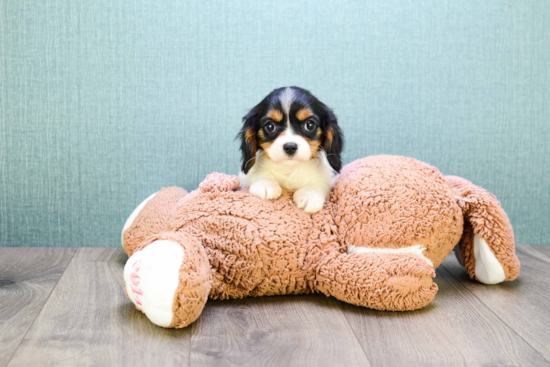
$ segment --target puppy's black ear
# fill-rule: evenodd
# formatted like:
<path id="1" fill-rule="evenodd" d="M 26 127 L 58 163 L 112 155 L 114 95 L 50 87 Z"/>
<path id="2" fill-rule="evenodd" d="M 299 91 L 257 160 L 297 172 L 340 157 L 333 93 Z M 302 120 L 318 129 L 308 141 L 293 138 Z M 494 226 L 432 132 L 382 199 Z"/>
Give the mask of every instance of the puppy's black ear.
<path id="1" fill-rule="evenodd" d="M 243 126 L 237 137 L 241 140 L 241 144 L 240 148 L 242 153 L 242 162 L 241 171 L 246 175 L 255 163 L 257 148 L 256 129 L 258 116 L 257 109 L 253 108 L 243 119 Z"/>
<path id="2" fill-rule="evenodd" d="M 337 117 L 329 107 L 323 105 L 323 127 L 324 135 L 323 148 L 326 153 L 328 162 L 335 171 L 339 173 L 342 167 L 341 155 L 344 145 L 344 137 L 338 125 Z"/>

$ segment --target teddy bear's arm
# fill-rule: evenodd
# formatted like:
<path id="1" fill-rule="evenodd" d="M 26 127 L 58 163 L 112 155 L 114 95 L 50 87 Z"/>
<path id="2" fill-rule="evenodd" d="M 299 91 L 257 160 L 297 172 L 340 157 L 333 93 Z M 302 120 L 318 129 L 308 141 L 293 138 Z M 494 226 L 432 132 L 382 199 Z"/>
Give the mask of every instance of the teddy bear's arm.
<path id="1" fill-rule="evenodd" d="M 420 257 L 409 253 L 364 253 L 348 254 L 335 252 L 326 256 L 317 267 L 315 281 L 315 290 L 329 296 L 333 296 L 342 301 L 360 306 L 381 310 L 398 311 L 414 310 L 426 306 L 434 297 L 438 289 L 432 278 L 436 275 L 431 265 Z"/>

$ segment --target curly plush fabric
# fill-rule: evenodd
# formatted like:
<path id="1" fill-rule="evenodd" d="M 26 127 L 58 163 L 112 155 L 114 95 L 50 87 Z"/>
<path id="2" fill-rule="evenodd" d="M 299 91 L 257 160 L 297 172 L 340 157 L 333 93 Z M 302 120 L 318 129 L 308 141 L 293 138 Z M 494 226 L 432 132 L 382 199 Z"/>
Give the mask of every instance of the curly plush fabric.
<path id="1" fill-rule="evenodd" d="M 196 320 L 202 311 L 207 301 L 211 286 L 210 268 L 205 250 L 200 241 L 186 233 L 174 232 L 161 232 L 150 236 L 143 241 L 140 245 L 136 247 L 135 251 L 139 251 L 154 242 L 160 240 L 167 240 L 179 243 L 184 248 L 184 259 L 179 270 L 179 279 L 178 286 L 176 290 L 172 309 L 174 317 L 169 327 L 178 328 L 184 327 Z"/>
<path id="2" fill-rule="evenodd" d="M 361 253 L 352 255 L 344 254 L 332 254 L 323 258 L 322 262 L 317 269 L 315 290 L 349 303 L 379 310 L 397 311 L 414 310 L 427 304 L 433 299 L 438 288 L 432 280 L 435 275 L 434 269 L 427 263 L 416 256 L 402 253 Z"/>
<path id="3" fill-rule="evenodd" d="M 461 237 L 463 226 L 462 213 L 444 176 L 435 168 L 411 158 L 388 156 L 376 156 L 357 160 L 344 167 L 334 189 L 337 199 L 338 209 L 335 220 L 339 228 L 339 240 L 349 246 L 389 248 L 401 248 L 420 244 L 428 250 L 423 254 L 432 260 L 436 268 L 441 263 Z"/>
<path id="4" fill-rule="evenodd" d="M 444 176 L 435 168 L 410 158 L 390 156 L 380 156 L 360 159 L 344 167 L 322 210 L 310 216 L 292 202 L 292 192 L 284 191 L 278 200 L 262 200 L 238 189 L 238 177 L 215 173 L 209 175 L 196 191 L 188 193 L 176 187 L 162 190 L 143 207 L 123 236 L 125 250 L 130 255 L 159 239 L 168 239 L 178 243 L 186 250 L 179 274 L 179 284 L 174 297 L 172 327 L 183 327 L 194 321 L 200 314 L 207 298 L 220 300 L 243 297 L 310 293 L 319 292 L 353 304 L 380 310 L 404 311 L 425 307 L 437 293 L 437 285 L 433 282 L 434 270 L 460 241 L 468 273 L 473 272 L 471 236 L 474 232 L 486 240 L 505 270 L 508 280 L 515 279 L 519 270 L 519 263 L 515 256 L 512 230 L 505 214 L 491 195 L 465 180 Z M 463 233 L 465 220 L 472 230 Z"/>
<path id="5" fill-rule="evenodd" d="M 148 237 L 153 234 L 163 231 L 166 227 L 168 222 L 177 206 L 178 201 L 186 195 L 188 191 L 175 187 L 170 189 L 163 189 L 155 194 L 154 198 L 149 200 L 127 230 L 123 232 L 123 238 L 122 242 L 125 252 L 130 256 L 134 253 L 135 249 Z M 145 213 L 154 213 L 154 215 L 142 215 Z"/>
<path id="6" fill-rule="evenodd" d="M 233 191 L 238 189 L 240 183 L 238 177 L 234 176 L 229 176 L 219 173 L 215 172 L 206 176 L 205 180 L 199 185 L 199 189 L 203 192 L 207 192 L 215 190 L 224 191 Z"/>
<path id="7" fill-rule="evenodd" d="M 473 241 L 474 233 L 477 234 L 487 242 L 492 252 L 503 267 L 507 280 L 515 280 L 519 274 L 520 264 L 514 252 L 514 236 L 509 219 L 494 195 L 462 178 L 454 176 L 446 176 L 447 179 L 467 221 L 460 244 L 464 265 L 470 277 L 475 279 L 475 258 L 473 254 Z"/>

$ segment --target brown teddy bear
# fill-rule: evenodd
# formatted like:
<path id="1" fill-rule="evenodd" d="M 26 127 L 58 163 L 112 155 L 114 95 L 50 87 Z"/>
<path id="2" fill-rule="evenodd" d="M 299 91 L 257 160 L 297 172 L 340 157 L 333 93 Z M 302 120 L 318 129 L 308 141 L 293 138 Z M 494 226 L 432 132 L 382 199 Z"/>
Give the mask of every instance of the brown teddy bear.
<path id="1" fill-rule="evenodd" d="M 344 167 L 322 210 L 310 216 L 293 203 L 291 193 L 286 192 L 277 200 L 262 200 L 239 188 L 239 178 L 214 172 L 191 193 L 176 187 L 161 190 L 144 201 L 129 217 L 122 234 L 122 245 L 130 257 L 123 270 L 128 298 L 156 325 L 181 329 L 199 318 L 208 298 L 218 300 L 256 296 L 299 294 L 320 292 L 348 303 L 380 310 L 404 311 L 422 308 L 433 299 L 438 289 L 433 280 L 434 270 L 456 246 L 457 256 L 471 277 L 489 285 L 518 277 L 520 265 L 514 251 L 514 238 L 509 219 L 494 196 L 460 177 L 444 176 L 435 168 L 413 159 L 394 156 L 375 156 L 357 160 Z"/>

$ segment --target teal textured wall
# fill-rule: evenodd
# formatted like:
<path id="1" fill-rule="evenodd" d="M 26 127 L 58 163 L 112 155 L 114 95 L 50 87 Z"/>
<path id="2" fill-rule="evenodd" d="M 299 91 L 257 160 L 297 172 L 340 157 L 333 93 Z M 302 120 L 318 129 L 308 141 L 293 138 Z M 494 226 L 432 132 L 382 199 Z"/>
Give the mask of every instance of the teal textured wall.
<path id="1" fill-rule="evenodd" d="M 210 171 L 237 173 L 239 162 L 238 144 L 233 140 L 245 112 L 275 87 L 295 84 L 308 89 L 335 109 L 347 138 L 346 163 L 366 155 L 396 154 L 414 157 L 438 167 L 443 173 L 462 176 L 496 194 L 513 223 L 518 243 L 550 244 L 550 49 L 550 1 L 437 0 L 429 1 L 256 1 L 97 0 L 0 0 L 0 246 L 119 246 L 120 229 L 128 215 L 140 201 L 163 186 L 177 185 L 193 190 Z"/>

